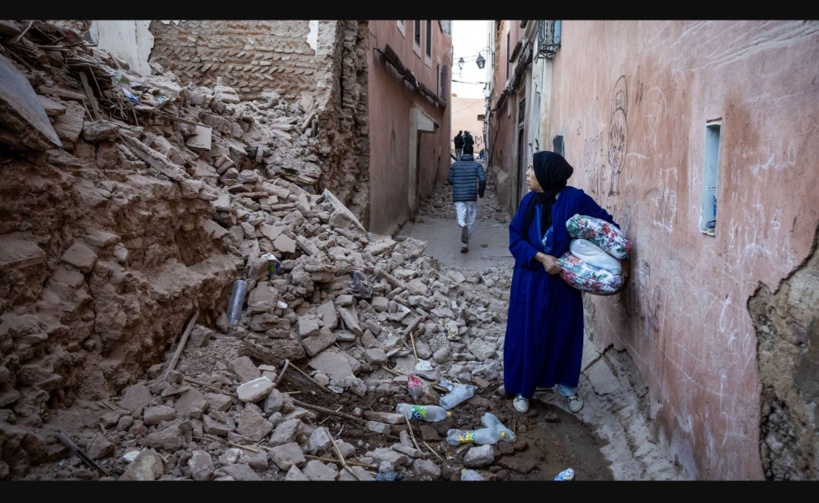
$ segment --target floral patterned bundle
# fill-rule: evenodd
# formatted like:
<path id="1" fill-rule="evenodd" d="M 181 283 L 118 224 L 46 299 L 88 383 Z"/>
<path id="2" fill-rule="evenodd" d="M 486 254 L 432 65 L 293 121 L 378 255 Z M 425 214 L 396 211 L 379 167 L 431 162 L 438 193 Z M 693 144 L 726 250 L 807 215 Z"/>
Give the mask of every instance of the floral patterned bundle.
<path id="1" fill-rule="evenodd" d="M 575 256 L 570 252 L 566 252 L 563 256 L 558 259 L 558 264 L 561 268 L 560 274 L 564 281 L 576 289 L 593 294 L 602 295 L 609 295 L 617 293 L 624 286 L 623 276 L 602 268 L 596 267 L 589 264 Z"/>
<path id="2" fill-rule="evenodd" d="M 561 270 L 561 277 L 571 286 L 582 291 L 599 295 L 611 295 L 619 292 L 625 284 L 619 260 L 627 259 L 632 247 L 620 229 L 602 219 L 577 214 L 566 221 L 567 231 L 573 239 L 568 252 L 558 259 Z"/>
<path id="3" fill-rule="evenodd" d="M 622 231 L 615 226 L 601 219 L 577 214 L 566 221 L 567 232 L 574 238 L 586 239 L 598 246 L 615 258 L 620 259 L 626 259 L 632 248 L 630 241 L 626 239 Z"/>

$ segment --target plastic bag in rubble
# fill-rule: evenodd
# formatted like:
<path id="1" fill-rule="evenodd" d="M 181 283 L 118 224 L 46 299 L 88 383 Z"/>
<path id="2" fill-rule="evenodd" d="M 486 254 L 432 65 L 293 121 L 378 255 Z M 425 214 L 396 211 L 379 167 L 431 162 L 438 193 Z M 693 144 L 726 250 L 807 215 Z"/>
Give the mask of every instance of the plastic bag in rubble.
<path id="1" fill-rule="evenodd" d="M 372 287 L 366 275 L 357 270 L 355 270 L 350 273 L 352 281 L 348 291 L 352 296 L 358 299 L 370 299 L 372 296 Z"/>
<path id="2" fill-rule="evenodd" d="M 394 471 L 390 471 L 388 472 L 379 472 L 375 477 L 375 481 L 398 481 L 403 480 L 401 476 L 398 472 Z"/>
<path id="3" fill-rule="evenodd" d="M 415 375 L 409 374 L 408 377 L 408 392 L 416 402 L 423 395 L 426 390 L 426 386 L 424 381 Z"/>

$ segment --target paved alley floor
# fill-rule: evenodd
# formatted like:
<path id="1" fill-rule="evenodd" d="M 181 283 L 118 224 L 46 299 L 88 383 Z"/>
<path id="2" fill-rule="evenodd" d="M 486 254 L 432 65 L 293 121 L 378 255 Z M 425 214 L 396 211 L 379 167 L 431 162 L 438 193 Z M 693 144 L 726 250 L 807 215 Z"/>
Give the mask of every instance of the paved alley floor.
<path id="1" fill-rule="evenodd" d="M 578 389 L 585 402 L 584 408 L 575 415 L 593 429 L 596 435 L 607 442 L 602 452 L 610 462 L 615 480 L 687 480 L 683 470 L 675 462 L 665 442 L 658 438 L 654 427 L 643 411 L 648 405 L 647 390 L 639 385 L 634 366 L 626 352 L 606 348 L 600 349 L 588 338 L 584 342 L 582 372 Z M 426 241 L 425 255 L 436 258 L 442 267 L 482 271 L 495 268 L 508 271 L 510 276 L 514 261 L 508 249 L 508 228 L 510 217 L 499 206 L 494 185 L 490 175 L 485 197 L 479 200 L 478 214 L 468 253 L 460 253 L 460 234 L 451 197 L 451 187 L 444 182 L 438 184 L 432 196 L 423 202 L 414 222 L 408 222 L 396 235 Z M 533 399 L 565 409 L 565 402 L 554 393 L 538 390 Z"/>
<path id="2" fill-rule="evenodd" d="M 414 222 L 408 222 L 397 234 L 428 242 L 424 254 L 437 259 L 442 266 L 453 268 L 461 268 L 481 271 L 494 268 L 512 268 L 514 261 L 508 249 L 508 227 L 510 218 L 505 214 L 498 204 L 495 189 L 490 178 L 484 198 L 479 198 L 476 222 L 470 237 L 469 249 L 468 253 L 461 253 L 461 230 L 457 223 L 454 205 L 451 198 L 451 187 L 444 182 L 438 184 L 432 196 L 423 203 Z"/>

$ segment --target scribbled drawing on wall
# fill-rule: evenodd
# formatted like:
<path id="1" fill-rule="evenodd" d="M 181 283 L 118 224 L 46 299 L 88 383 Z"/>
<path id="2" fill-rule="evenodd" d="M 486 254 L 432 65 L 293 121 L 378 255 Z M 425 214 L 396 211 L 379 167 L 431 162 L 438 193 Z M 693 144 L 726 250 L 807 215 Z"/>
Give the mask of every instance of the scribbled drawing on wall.
<path id="1" fill-rule="evenodd" d="M 667 297 L 663 289 L 660 285 L 656 285 L 654 288 L 651 302 L 649 306 L 649 323 L 645 324 L 646 328 L 650 327 L 653 331 L 653 333 L 648 335 L 657 335 L 661 333 L 664 327 L 664 318 L 666 299 Z"/>
<path id="2" fill-rule="evenodd" d="M 727 248 L 729 254 L 737 258 L 741 266 L 737 268 L 742 277 L 751 280 L 756 276 L 760 267 L 767 267 L 763 261 L 771 262 L 775 260 L 789 268 L 797 267 L 798 261 L 792 248 L 791 231 L 783 226 L 783 222 L 788 221 L 782 208 L 770 208 L 761 203 L 764 191 L 759 187 L 754 187 L 751 193 L 737 193 L 731 198 L 732 206 L 742 210 L 729 220 Z"/>
<path id="3" fill-rule="evenodd" d="M 611 175 L 608 196 L 619 195 L 620 191 L 619 186 L 619 176 L 624 166 L 627 142 L 628 138 L 627 129 L 627 118 L 628 100 L 625 76 L 621 76 L 615 84 L 612 100 L 612 104 L 611 117 L 608 138 L 608 160 L 611 171 Z"/>
<path id="4" fill-rule="evenodd" d="M 659 88 L 653 88 L 649 90 L 646 108 L 646 113 L 645 117 L 647 129 L 649 136 L 647 139 L 651 154 L 657 153 L 657 140 L 661 138 L 666 138 L 668 133 L 668 129 L 659 127 L 665 121 L 668 104 L 665 96 Z"/>
<path id="5" fill-rule="evenodd" d="M 678 181 L 678 171 L 676 167 L 670 168 L 662 168 L 660 174 L 660 181 L 661 185 L 656 203 L 657 209 L 654 220 L 654 224 L 665 230 L 670 234 L 673 230 L 673 225 L 676 213 L 676 189 Z"/>
<path id="6" fill-rule="evenodd" d="M 642 325 L 646 315 L 645 308 L 641 302 L 645 297 L 644 293 L 650 278 L 651 268 L 649 262 L 632 262 L 631 274 L 629 278 L 627 288 L 625 289 L 624 306 L 627 315 L 634 317 L 639 314 L 638 322 Z"/>
<path id="7" fill-rule="evenodd" d="M 602 184 L 600 178 L 600 174 L 604 166 L 603 161 L 603 132 L 584 140 L 583 155 L 583 171 L 588 182 L 589 191 L 593 195 L 600 193 Z"/>

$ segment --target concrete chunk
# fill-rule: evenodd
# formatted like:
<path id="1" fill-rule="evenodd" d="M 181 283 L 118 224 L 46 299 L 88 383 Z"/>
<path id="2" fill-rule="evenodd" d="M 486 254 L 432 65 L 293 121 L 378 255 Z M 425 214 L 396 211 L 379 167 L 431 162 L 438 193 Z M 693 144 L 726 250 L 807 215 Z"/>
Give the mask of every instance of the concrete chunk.
<path id="1" fill-rule="evenodd" d="M 260 377 L 244 383 L 237 388 L 237 395 L 239 399 L 244 402 L 256 402 L 265 398 L 269 395 L 274 386 L 273 382 L 268 378 L 264 376 Z"/>
<path id="2" fill-rule="evenodd" d="M 25 238 L 23 234 L 15 233 L 7 235 L 0 236 L 0 272 L 18 269 L 45 262 L 46 256 L 45 252 L 33 241 Z"/>

